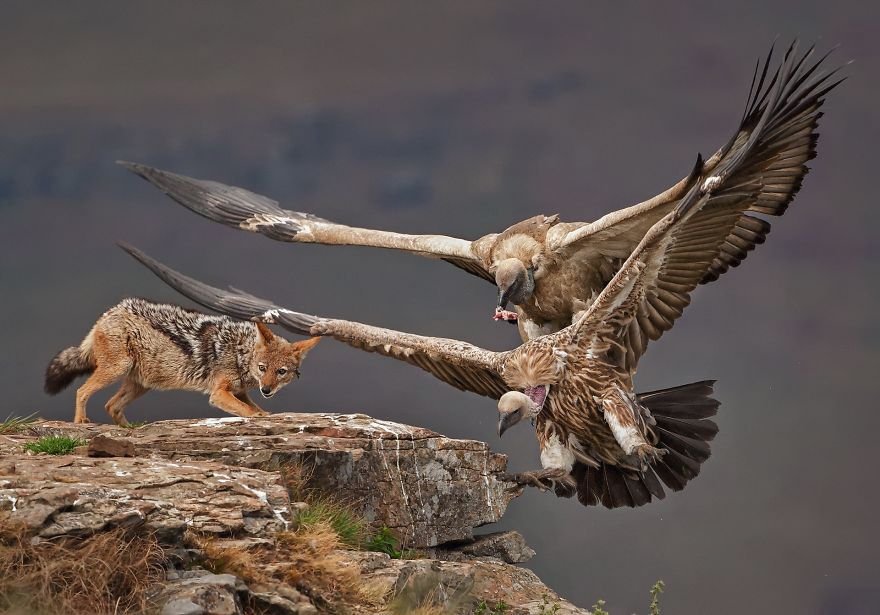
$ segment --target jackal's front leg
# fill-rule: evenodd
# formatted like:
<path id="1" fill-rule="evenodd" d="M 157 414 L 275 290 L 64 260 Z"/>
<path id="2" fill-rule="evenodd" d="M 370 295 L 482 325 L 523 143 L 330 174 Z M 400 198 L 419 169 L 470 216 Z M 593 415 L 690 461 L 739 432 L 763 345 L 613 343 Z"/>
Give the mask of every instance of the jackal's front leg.
<path id="1" fill-rule="evenodd" d="M 235 394 L 236 398 L 245 403 L 256 411 L 260 413 L 260 416 L 271 414 L 262 408 L 251 399 L 246 391 L 242 391 L 241 393 Z"/>
<path id="2" fill-rule="evenodd" d="M 246 403 L 240 399 L 227 387 L 221 386 L 212 391 L 209 398 L 209 402 L 215 407 L 231 414 L 243 417 L 251 417 L 264 416 L 268 413 L 260 409 Z"/>

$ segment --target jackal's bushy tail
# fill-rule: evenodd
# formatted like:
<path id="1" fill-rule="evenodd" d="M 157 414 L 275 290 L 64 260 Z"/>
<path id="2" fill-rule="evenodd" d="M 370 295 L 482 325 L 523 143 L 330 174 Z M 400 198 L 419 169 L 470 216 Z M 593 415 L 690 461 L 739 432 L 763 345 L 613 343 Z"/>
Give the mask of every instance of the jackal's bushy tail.
<path id="1" fill-rule="evenodd" d="M 66 348 L 58 353 L 50 362 L 46 370 L 44 389 L 46 393 L 54 395 L 66 388 L 76 377 L 91 373 L 95 367 L 90 350 L 84 342 L 83 346 Z"/>

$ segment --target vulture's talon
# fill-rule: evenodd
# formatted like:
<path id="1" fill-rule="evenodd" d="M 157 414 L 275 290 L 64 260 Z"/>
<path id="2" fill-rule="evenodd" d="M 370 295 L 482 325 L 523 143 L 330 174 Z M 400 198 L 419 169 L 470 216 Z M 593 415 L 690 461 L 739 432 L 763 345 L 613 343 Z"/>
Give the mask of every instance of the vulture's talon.
<path id="1" fill-rule="evenodd" d="M 666 454 L 666 450 L 654 447 L 646 443 L 637 445 L 632 452 L 632 454 L 638 461 L 641 466 L 641 470 L 645 471 L 648 467 L 661 458 Z"/>
<path id="2" fill-rule="evenodd" d="M 511 475 L 505 475 L 510 482 L 514 482 L 520 487 L 528 486 L 536 488 L 543 492 L 554 489 L 557 482 L 567 483 L 566 478 L 568 474 L 565 470 L 561 469 L 550 468 L 546 469 L 519 473 Z"/>

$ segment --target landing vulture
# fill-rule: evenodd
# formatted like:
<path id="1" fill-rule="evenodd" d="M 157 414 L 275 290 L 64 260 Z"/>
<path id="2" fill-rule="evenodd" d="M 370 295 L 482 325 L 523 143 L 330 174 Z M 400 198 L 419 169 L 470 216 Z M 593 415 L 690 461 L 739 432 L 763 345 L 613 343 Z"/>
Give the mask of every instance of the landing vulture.
<path id="1" fill-rule="evenodd" d="M 699 162 L 685 178 L 650 200 L 610 213 L 594 222 L 561 222 L 557 216 L 539 215 L 473 241 L 438 235 L 409 235 L 388 231 L 357 228 L 335 223 L 310 214 L 282 209 L 276 201 L 249 191 L 215 182 L 195 179 L 134 163 L 121 163 L 194 212 L 226 225 L 258 233 L 279 241 L 368 246 L 400 250 L 444 260 L 498 286 L 496 317 L 517 321 L 523 341 L 564 328 L 591 303 L 654 224 L 677 207 L 690 192 L 711 177 L 723 182 L 713 188 L 727 202 L 734 198 L 738 216 L 721 241 L 697 283 L 708 283 L 742 262 L 756 245 L 764 242 L 771 225 L 762 216 L 781 216 L 799 189 L 808 169 L 805 163 L 816 155 L 817 125 L 824 94 L 837 84 L 829 81 L 830 75 L 817 70 L 824 57 L 811 65 L 806 64 L 813 48 L 798 59 L 792 44 L 781 69 L 767 80 L 772 51 L 763 65 L 756 67 L 747 109 L 733 137 L 712 156 Z M 641 330 L 639 345 L 656 338 L 665 327 L 655 325 Z M 770 93 L 777 82 L 785 87 L 775 108 Z M 654 306 L 653 320 L 670 316 Z M 736 164 L 737 174 L 719 172 Z M 504 310 L 510 301 L 517 307 L 516 313 Z M 667 306 L 674 311 L 684 307 L 678 303 Z M 670 292 L 667 285 L 657 296 Z"/>

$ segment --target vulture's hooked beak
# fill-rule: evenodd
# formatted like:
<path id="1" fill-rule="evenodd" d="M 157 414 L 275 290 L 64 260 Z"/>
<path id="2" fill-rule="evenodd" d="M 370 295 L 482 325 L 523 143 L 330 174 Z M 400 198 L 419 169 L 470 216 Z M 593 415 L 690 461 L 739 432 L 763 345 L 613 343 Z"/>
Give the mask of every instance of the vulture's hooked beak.
<path id="1" fill-rule="evenodd" d="M 518 423 L 522 420 L 522 409 L 520 408 L 514 412 L 502 414 L 498 424 L 498 434 L 499 438 L 502 437 L 504 432 L 514 425 Z"/>
<path id="2" fill-rule="evenodd" d="M 510 300 L 510 296 L 514 289 L 514 284 L 505 289 L 499 288 L 498 301 L 497 307 L 501 310 L 505 310 Z"/>

